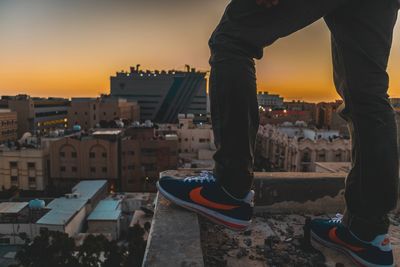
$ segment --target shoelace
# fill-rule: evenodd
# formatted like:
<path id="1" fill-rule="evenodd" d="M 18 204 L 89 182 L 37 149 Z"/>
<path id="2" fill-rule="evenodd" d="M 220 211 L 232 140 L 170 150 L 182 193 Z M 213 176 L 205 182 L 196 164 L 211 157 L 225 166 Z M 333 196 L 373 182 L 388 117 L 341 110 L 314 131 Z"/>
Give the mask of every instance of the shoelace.
<path id="1" fill-rule="evenodd" d="M 211 172 L 207 171 L 201 171 L 201 173 L 199 175 L 195 176 L 190 176 L 184 179 L 183 181 L 186 182 L 191 182 L 193 181 L 203 183 L 204 181 L 209 182 L 215 182 L 215 178 Z"/>
<path id="2" fill-rule="evenodd" d="M 343 217 L 343 215 L 339 213 L 338 213 L 334 216 L 336 217 L 331 218 L 329 221 L 333 223 L 338 223 L 336 224 L 342 223 Z"/>

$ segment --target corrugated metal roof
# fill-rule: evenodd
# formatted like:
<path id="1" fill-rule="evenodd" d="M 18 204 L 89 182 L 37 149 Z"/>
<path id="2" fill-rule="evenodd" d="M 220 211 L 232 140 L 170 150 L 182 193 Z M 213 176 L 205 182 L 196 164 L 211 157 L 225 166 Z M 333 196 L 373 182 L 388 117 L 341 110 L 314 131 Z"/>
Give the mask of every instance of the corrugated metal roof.
<path id="1" fill-rule="evenodd" d="M 82 199 L 78 198 L 76 199 L 70 198 L 72 199 L 61 197 L 63 198 L 58 198 L 49 203 L 47 207 L 51 209 L 50 211 L 37 221 L 37 224 L 61 225 L 65 225 L 75 214 L 77 212 L 83 208 L 87 202 L 87 199 Z"/>
<path id="2" fill-rule="evenodd" d="M 87 199 L 91 199 L 107 182 L 106 180 L 91 180 L 89 181 L 82 181 L 77 184 L 72 190 L 73 193 L 79 193 L 79 198 Z"/>
<path id="3" fill-rule="evenodd" d="M 82 209 L 85 206 L 89 199 L 92 199 L 95 195 L 98 192 L 106 185 L 107 181 L 105 180 L 93 180 L 89 181 L 81 181 L 73 188 L 72 193 L 78 193 L 76 198 L 69 198 L 63 197 L 55 199 L 46 206 L 51 209 L 50 211 L 37 221 L 37 224 L 60 225 L 64 225 L 70 221 L 76 213 Z"/>
<path id="4" fill-rule="evenodd" d="M 24 208 L 28 205 L 28 202 L 2 202 L 4 203 L 0 203 L 0 213 L 18 213 Z"/>
<path id="5" fill-rule="evenodd" d="M 87 219 L 88 220 L 118 220 L 121 214 L 120 205 L 120 200 L 108 199 L 107 199 L 99 202 L 99 203 Z"/>

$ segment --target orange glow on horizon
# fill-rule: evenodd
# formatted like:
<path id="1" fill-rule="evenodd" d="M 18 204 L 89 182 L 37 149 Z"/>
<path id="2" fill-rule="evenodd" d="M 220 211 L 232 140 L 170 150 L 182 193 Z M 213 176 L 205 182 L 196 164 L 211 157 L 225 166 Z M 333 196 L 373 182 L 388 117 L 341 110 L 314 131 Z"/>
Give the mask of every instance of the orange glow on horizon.
<path id="1" fill-rule="evenodd" d="M 0 2 L 0 95 L 28 94 L 34 96 L 74 97 L 85 96 L 94 96 L 109 92 L 109 79 L 116 71 L 129 70 L 130 66 L 141 64 L 143 69 L 155 70 L 168 69 L 184 70 L 185 63 L 202 71 L 209 70 L 208 57 L 209 57 L 208 38 L 218 22 L 228 0 L 215 1 L 211 0 L 182 2 L 173 0 L 167 5 L 163 2 L 151 1 L 142 3 L 131 1 L 116 0 L 118 4 L 107 1 L 84 1 L 80 3 L 57 0 L 47 1 L 42 0 L 34 1 L 22 0 Z M 265 56 L 261 61 L 257 61 L 257 74 L 258 90 L 281 95 L 287 100 L 301 100 L 314 102 L 335 100 L 340 98 L 333 86 L 329 33 L 323 22 L 320 21 L 303 30 L 277 42 L 269 48 L 265 49 Z M 397 25 L 389 68 L 390 79 L 390 97 L 400 97 L 400 29 Z M 155 9 L 151 4 L 157 3 L 163 7 Z"/>

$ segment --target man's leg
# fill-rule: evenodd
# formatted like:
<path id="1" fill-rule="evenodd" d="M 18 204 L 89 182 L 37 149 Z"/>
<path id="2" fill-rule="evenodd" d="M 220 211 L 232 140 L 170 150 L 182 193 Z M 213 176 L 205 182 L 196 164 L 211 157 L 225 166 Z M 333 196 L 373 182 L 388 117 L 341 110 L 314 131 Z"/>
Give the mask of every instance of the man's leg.
<path id="1" fill-rule="evenodd" d="M 268 9 L 257 5 L 255 0 L 233 0 L 227 8 L 223 17 L 213 34 L 209 42 L 212 54 L 210 60 L 212 68 L 210 78 L 210 90 L 212 121 L 217 151 L 214 156 L 216 166 L 214 175 L 207 173 L 181 180 L 170 177 L 161 177 L 157 184 L 160 193 L 173 202 L 184 207 L 195 211 L 217 222 L 234 229 L 242 230 L 250 226 L 253 210 L 252 200 L 255 192 L 251 191 L 254 142 L 258 128 L 258 108 L 256 94 L 256 79 L 253 58 L 261 58 L 264 47 L 272 43 L 279 38 L 286 36 L 310 24 L 351 0 L 281 0 L 277 6 Z"/>
<path id="2" fill-rule="evenodd" d="M 236 197 L 241 198 L 247 194 L 251 187 L 253 179 L 253 155 L 255 140 L 259 125 L 254 58 L 258 59 L 262 58 L 263 48 L 271 44 L 275 41 L 307 26 L 341 6 L 352 1 L 346 0 L 281 0 L 277 6 L 271 8 L 267 8 L 257 5 L 255 0 L 233 0 L 227 8 L 220 23 L 212 34 L 209 43 L 211 51 L 210 63 L 211 67 L 209 94 L 210 93 L 212 121 L 217 151 L 214 156 L 215 164 L 214 174 L 221 185 L 229 192 Z"/>
<path id="3" fill-rule="evenodd" d="M 386 71 L 392 40 L 393 28 L 397 17 L 398 5 L 397 0 L 378 1 L 372 0 L 363 0 L 356 5 L 347 7 L 332 13 L 326 17 L 326 21 L 332 33 L 332 47 L 334 66 L 334 79 L 338 91 L 344 100 L 344 105 L 339 113 L 349 124 L 352 142 L 352 168 L 346 180 L 345 196 L 347 207 L 344 217 L 339 216 L 330 220 L 315 219 L 311 223 L 312 244 L 317 248 L 321 245 L 347 253 L 356 262 L 362 266 L 376 266 L 385 267 L 394 266 L 393 253 L 388 235 L 389 221 L 387 215 L 397 204 L 398 192 L 399 172 L 396 125 L 394 114 L 387 95 L 388 85 L 388 76 Z"/>
<path id="4" fill-rule="evenodd" d="M 344 218 L 344 222 L 356 235 L 365 240 L 370 241 L 378 235 L 387 233 L 389 225 L 387 214 L 390 210 L 394 209 L 397 203 L 398 193 L 399 170 L 397 144 L 397 136 L 395 116 L 387 94 L 389 79 L 386 71 L 392 40 L 393 28 L 397 18 L 398 4 L 397 0 L 376 1 L 364 0 L 359 5 L 334 12 L 325 18 L 332 33 L 332 45 L 335 74 L 334 76 L 337 89 L 344 99 L 345 107 L 340 114 L 349 122 L 352 140 L 352 168 L 347 178 L 345 195 L 347 207 Z"/>

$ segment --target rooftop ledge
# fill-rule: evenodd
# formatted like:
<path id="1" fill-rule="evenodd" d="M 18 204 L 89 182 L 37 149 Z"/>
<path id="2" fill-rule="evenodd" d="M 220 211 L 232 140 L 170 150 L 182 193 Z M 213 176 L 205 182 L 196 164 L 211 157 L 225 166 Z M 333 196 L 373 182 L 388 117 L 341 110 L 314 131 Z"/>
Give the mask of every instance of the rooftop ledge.
<path id="1" fill-rule="evenodd" d="M 345 174 L 325 173 L 255 173 L 254 187 L 256 192 L 255 201 L 255 216 L 252 224 L 247 232 L 235 232 L 213 224 L 191 212 L 175 206 L 159 195 L 147 245 L 143 267 L 150 267 L 189 266 L 193 267 L 210 266 L 305 266 L 354 266 L 346 257 L 328 250 L 322 254 L 312 250 L 303 242 L 303 227 L 306 217 L 323 216 L 330 217 L 343 210 L 344 204 L 343 198 Z M 392 226 L 390 230 L 395 251 L 395 255 L 400 255 L 400 209 L 391 214 Z M 178 177 L 193 175 L 199 171 L 187 169 L 187 170 L 161 172 L 159 176 L 172 175 Z M 396 262 L 400 267 L 400 257 Z"/>

